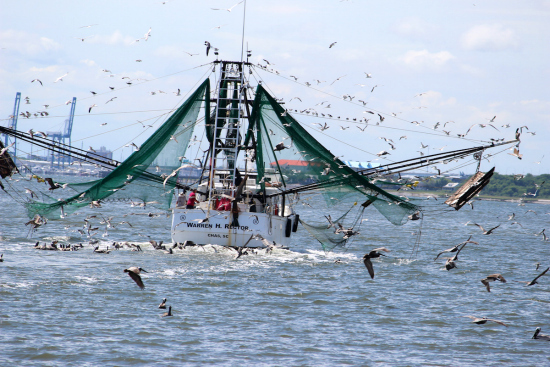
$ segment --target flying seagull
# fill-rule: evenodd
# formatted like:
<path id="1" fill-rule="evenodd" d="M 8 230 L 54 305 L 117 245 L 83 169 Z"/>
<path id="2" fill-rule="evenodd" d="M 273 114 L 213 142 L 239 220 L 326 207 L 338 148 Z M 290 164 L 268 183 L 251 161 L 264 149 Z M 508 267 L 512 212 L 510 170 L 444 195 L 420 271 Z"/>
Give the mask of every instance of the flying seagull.
<path id="1" fill-rule="evenodd" d="M 67 73 L 57 78 L 54 82 L 55 83 L 57 83 L 59 81 L 63 81 L 63 78 L 68 75 L 68 71 Z"/>
<path id="2" fill-rule="evenodd" d="M 242 3 L 245 0 L 243 0 L 239 2 L 229 8 L 225 9 L 219 8 L 210 8 L 213 10 L 225 10 L 229 12 L 231 12 L 233 8 Z"/>
<path id="3" fill-rule="evenodd" d="M 332 85 L 337 81 L 338 81 L 342 78 L 346 76 L 347 75 L 344 75 L 337 78 L 337 79 L 333 81 L 330 85 Z"/>

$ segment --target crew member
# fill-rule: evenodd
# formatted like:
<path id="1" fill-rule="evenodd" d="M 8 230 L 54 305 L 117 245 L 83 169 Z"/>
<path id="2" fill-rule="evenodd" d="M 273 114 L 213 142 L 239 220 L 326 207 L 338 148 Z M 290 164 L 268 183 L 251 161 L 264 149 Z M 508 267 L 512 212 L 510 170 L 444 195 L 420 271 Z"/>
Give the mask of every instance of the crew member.
<path id="1" fill-rule="evenodd" d="M 176 204 L 176 207 L 184 207 L 186 204 L 185 192 L 181 192 L 178 196 Z"/>
<path id="2" fill-rule="evenodd" d="M 186 209 L 194 209 L 196 203 L 198 203 L 198 201 L 196 198 L 196 191 L 197 190 L 193 189 L 189 196 L 187 203 Z"/>

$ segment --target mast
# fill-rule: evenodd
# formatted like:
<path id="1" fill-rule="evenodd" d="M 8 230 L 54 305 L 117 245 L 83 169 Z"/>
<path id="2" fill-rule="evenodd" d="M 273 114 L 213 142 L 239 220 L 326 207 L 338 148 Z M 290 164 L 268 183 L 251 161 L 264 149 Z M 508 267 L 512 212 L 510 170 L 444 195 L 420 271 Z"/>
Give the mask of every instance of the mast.
<path id="1" fill-rule="evenodd" d="M 220 76 L 213 123 L 210 129 L 212 135 L 211 139 L 209 183 L 209 199 L 219 193 L 220 186 L 216 187 L 216 170 L 224 169 L 225 175 L 220 177 L 218 184 L 221 184 L 221 189 L 226 191 L 228 195 L 234 196 L 236 188 L 237 166 L 237 157 L 240 144 L 243 138 L 241 130 L 245 116 L 243 108 L 245 101 L 246 90 L 243 70 L 244 62 L 218 61 L 220 65 Z"/>

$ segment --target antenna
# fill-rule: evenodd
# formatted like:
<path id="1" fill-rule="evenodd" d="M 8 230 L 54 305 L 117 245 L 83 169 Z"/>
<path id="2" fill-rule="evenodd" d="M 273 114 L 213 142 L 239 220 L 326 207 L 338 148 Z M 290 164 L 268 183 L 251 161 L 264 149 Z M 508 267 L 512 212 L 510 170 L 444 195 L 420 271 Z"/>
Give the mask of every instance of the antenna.
<path id="1" fill-rule="evenodd" d="M 246 11 L 246 0 L 244 0 L 243 13 L 243 25 L 242 32 L 241 51 L 241 62 L 243 61 L 244 49 L 244 41 L 245 29 Z"/>

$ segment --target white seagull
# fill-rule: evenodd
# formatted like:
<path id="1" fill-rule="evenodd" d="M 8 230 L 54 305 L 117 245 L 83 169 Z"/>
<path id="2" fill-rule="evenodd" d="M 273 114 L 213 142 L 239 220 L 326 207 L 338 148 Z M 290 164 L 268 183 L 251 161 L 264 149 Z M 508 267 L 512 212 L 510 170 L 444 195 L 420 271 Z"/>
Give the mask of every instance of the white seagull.
<path id="1" fill-rule="evenodd" d="M 68 75 L 68 71 L 67 73 L 57 78 L 54 82 L 55 83 L 57 83 L 59 81 L 63 81 L 63 78 Z"/>
<path id="2" fill-rule="evenodd" d="M 245 1 L 243 0 L 242 0 L 231 7 L 226 9 L 218 8 L 210 8 L 213 10 L 225 10 L 229 12 L 231 12 L 233 8 L 242 3 L 243 2 Z"/>

